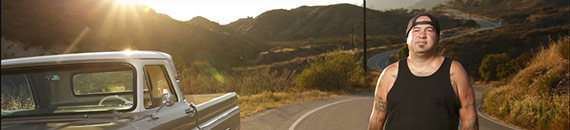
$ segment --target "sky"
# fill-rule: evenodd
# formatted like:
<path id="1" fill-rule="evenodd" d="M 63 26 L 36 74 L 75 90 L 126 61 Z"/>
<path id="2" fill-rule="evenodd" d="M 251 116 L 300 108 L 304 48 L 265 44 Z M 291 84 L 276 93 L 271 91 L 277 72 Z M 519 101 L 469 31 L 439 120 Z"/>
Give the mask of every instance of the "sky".
<path id="1" fill-rule="evenodd" d="M 182 21 L 187 21 L 197 16 L 201 16 L 223 25 L 237 20 L 241 18 L 255 17 L 264 12 L 275 9 L 293 9 L 305 5 L 309 6 L 322 5 L 327 5 L 343 3 L 347 3 L 357 5 L 362 5 L 362 0 L 139 0 L 139 2 L 153 9 L 158 13 L 169 15 L 171 18 Z"/>

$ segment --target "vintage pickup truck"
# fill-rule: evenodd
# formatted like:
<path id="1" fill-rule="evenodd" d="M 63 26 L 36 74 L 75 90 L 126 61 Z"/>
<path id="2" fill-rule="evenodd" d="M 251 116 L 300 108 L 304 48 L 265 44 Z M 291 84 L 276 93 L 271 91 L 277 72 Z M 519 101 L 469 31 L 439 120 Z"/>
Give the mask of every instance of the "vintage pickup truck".
<path id="1" fill-rule="evenodd" d="M 121 51 L 119 52 L 100 52 L 56 55 L 1 60 L 1 96 L 2 100 L 1 129 L 13 129 L 17 130 L 30 129 L 159 129 L 198 129 L 231 130 L 240 129 L 240 119 L 236 93 L 203 94 L 195 95 L 184 95 L 170 54 L 153 51 Z"/>

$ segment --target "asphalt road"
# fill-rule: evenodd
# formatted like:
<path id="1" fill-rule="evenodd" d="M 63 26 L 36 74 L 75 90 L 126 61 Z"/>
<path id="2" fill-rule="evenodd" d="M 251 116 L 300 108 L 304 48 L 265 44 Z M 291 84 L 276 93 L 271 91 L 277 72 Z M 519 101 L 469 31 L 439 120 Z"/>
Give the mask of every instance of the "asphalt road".
<path id="1" fill-rule="evenodd" d="M 371 58 L 367 60 L 367 66 L 371 68 L 378 69 L 376 70 L 381 70 L 391 64 L 391 62 L 389 62 L 390 56 L 398 52 L 398 49 L 394 49 L 394 50 L 387 51 L 374 56 Z"/>
<path id="2" fill-rule="evenodd" d="M 490 28 L 500 26 L 500 23 L 490 21 L 473 16 L 470 18 L 476 22 L 476 23 L 480 25 L 480 28 Z M 469 16 L 455 11 L 447 11 L 448 13 L 464 19 L 469 19 Z"/>
<path id="3" fill-rule="evenodd" d="M 328 130 L 362 130 L 367 129 L 369 117 L 371 113 L 373 99 L 373 95 L 356 95 L 354 96 L 346 96 L 316 100 L 292 104 L 286 105 L 282 107 L 265 111 L 242 120 L 242 129 L 247 130 L 267 129 L 276 130 L 319 130 L 323 129 Z M 502 124 L 497 121 L 490 119 L 479 112 L 479 126 L 480 130 L 508 130 L 517 129 L 507 125 Z M 481 86 L 474 86 L 476 98 L 476 104 L 479 105 L 482 95 L 485 90 L 485 88 Z"/>

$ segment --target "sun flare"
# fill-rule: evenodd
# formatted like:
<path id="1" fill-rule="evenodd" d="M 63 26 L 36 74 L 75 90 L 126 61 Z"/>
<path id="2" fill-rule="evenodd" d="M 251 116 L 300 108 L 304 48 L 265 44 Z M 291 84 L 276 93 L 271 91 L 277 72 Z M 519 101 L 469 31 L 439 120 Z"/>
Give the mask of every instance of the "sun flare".
<path id="1" fill-rule="evenodd" d="M 138 0 L 115 0 L 115 5 L 124 6 L 132 6 L 138 4 Z"/>

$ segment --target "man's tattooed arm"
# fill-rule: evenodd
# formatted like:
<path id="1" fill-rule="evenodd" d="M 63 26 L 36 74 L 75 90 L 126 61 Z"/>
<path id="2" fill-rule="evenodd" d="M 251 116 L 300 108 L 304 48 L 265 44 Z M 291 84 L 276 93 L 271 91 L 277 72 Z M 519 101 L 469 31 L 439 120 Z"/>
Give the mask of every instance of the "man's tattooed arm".
<path id="1" fill-rule="evenodd" d="M 459 110 L 460 117 L 462 124 L 461 128 L 464 130 L 478 130 L 478 121 L 477 112 L 475 106 L 475 97 L 473 88 L 469 81 L 468 75 L 464 69 L 459 63 L 454 61 L 452 64 L 450 75 L 451 83 L 457 94 L 461 107 Z"/>
<path id="2" fill-rule="evenodd" d="M 478 122 L 477 115 L 475 115 L 470 118 L 469 119 L 467 122 L 464 122 L 468 125 L 462 125 L 467 127 L 461 129 L 466 130 L 478 130 Z"/>
<path id="3" fill-rule="evenodd" d="M 386 114 L 387 105 L 386 100 L 379 96 L 378 95 L 375 99 L 374 105 L 372 113 L 369 124 L 369 130 L 379 130 L 383 129 L 383 124 L 385 120 Z"/>

